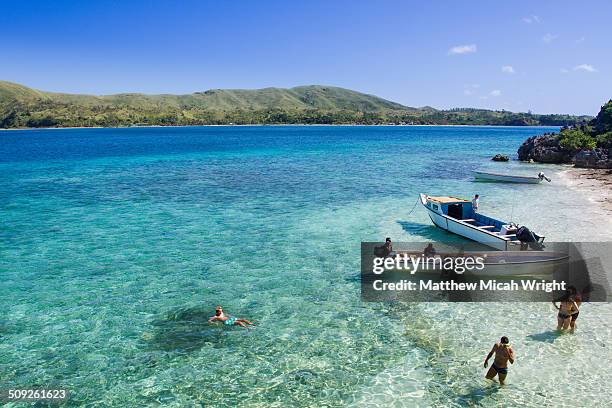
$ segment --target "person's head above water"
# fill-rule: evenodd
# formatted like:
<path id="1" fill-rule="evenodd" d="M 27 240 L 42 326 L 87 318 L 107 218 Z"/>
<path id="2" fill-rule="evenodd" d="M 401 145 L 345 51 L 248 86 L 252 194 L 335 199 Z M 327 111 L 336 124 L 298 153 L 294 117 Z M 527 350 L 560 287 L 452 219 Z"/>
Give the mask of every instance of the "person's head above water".
<path id="1" fill-rule="evenodd" d="M 479 194 L 475 194 L 475 198 L 478 199 L 479 198 Z"/>
<path id="2" fill-rule="evenodd" d="M 391 242 L 391 238 L 389 237 L 387 237 L 386 240 L 386 242 Z"/>
<path id="3" fill-rule="evenodd" d="M 503 345 L 507 345 L 509 344 L 509 340 L 507 336 L 502 336 L 500 340 L 501 344 Z"/>
<path id="4" fill-rule="evenodd" d="M 221 315 L 223 311 L 221 306 L 220 305 L 216 307 L 215 311 L 215 315 L 219 316 L 220 315 Z"/>
<path id="5" fill-rule="evenodd" d="M 565 291 L 560 297 L 558 300 L 562 302 L 565 302 L 574 301 L 577 296 L 578 295 L 577 290 L 574 286 L 568 286 Z"/>

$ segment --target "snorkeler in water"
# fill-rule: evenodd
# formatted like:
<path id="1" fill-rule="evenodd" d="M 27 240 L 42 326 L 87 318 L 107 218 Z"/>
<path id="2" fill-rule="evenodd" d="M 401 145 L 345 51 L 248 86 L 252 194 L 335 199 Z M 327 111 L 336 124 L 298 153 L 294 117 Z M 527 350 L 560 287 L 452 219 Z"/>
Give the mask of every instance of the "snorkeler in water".
<path id="1" fill-rule="evenodd" d="M 496 343 L 485 359 L 483 367 L 488 368 L 488 361 L 494 353 L 495 355 L 494 361 L 486 374 L 486 378 L 492 380 L 497 375 L 499 379 L 500 385 L 503 385 L 508 372 L 508 360 L 512 365 L 514 362 L 514 353 L 509 343 L 509 338 L 505 336 L 501 337 L 500 343 Z"/>
<path id="2" fill-rule="evenodd" d="M 235 317 L 231 316 L 226 316 L 223 311 L 222 307 L 220 305 L 215 308 L 215 315 L 209 318 L 209 323 L 214 323 L 212 322 L 218 321 L 223 322 L 224 325 L 229 326 L 237 325 L 243 327 L 247 327 L 254 324 L 248 320 Z"/>

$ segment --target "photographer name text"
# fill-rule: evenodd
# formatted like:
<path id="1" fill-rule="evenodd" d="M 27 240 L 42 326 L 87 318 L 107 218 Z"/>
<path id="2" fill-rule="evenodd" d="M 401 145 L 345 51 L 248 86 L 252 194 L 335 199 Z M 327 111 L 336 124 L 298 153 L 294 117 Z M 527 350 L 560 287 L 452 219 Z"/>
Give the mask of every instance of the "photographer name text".
<path id="1" fill-rule="evenodd" d="M 388 282 L 381 280 L 376 280 L 372 282 L 373 289 L 377 291 L 474 291 L 478 290 L 485 291 L 541 291 L 549 293 L 566 290 L 566 281 L 526 280 L 512 280 L 500 282 L 493 279 L 491 280 L 481 280 L 477 282 L 463 282 L 447 281 L 439 282 L 431 280 L 422 280 L 416 281 L 402 280 L 394 282 Z"/>

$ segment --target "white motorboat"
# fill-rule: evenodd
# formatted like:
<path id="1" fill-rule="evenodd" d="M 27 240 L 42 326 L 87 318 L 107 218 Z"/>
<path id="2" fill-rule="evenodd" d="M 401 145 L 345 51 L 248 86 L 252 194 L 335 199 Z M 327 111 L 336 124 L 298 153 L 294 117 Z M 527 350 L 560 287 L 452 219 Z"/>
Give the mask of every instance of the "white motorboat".
<path id="1" fill-rule="evenodd" d="M 441 196 L 436 197 L 420 193 L 420 201 L 426 209 L 430 218 L 435 225 L 445 230 L 499 250 L 516 250 L 524 246 L 538 246 L 544 241 L 544 237 L 535 234 L 525 227 L 519 228 L 516 224 L 495 219 L 474 211 L 471 201 L 455 197 Z"/>
<path id="2" fill-rule="evenodd" d="M 529 176 L 515 175 L 501 174 L 488 172 L 478 171 L 474 172 L 476 180 L 489 181 L 502 182 L 515 183 L 538 184 L 545 180 L 552 181 L 541 172 L 536 176 Z"/>

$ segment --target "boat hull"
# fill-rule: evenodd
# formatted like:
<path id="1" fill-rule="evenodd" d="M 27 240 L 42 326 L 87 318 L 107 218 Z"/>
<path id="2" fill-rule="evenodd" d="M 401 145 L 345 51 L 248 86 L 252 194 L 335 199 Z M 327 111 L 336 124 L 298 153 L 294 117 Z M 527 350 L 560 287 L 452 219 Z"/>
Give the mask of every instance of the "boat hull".
<path id="1" fill-rule="evenodd" d="M 556 272 L 560 272 L 567 264 L 569 259 L 568 255 L 560 252 L 548 251 L 485 251 L 471 252 L 469 251 L 459 255 L 464 258 L 471 258 L 482 257 L 485 259 L 484 264 L 484 268 L 480 270 L 465 271 L 465 276 L 488 277 L 505 277 L 526 276 L 533 277 L 535 276 L 544 278 L 550 277 Z M 418 257 L 422 256 L 422 252 L 418 251 L 401 251 L 397 254 Z M 444 270 L 433 268 L 420 272 L 424 274 L 434 274 L 438 275 Z M 443 258 L 460 256 L 457 254 L 439 254 L 438 256 Z"/>
<path id="2" fill-rule="evenodd" d="M 523 176 L 518 176 L 499 174 L 484 172 L 478 172 L 474 172 L 476 180 L 486 181 L 503 182 L 511 183 L 534 184 L 538 184 L 543 181 L 539 177 Z"/>

